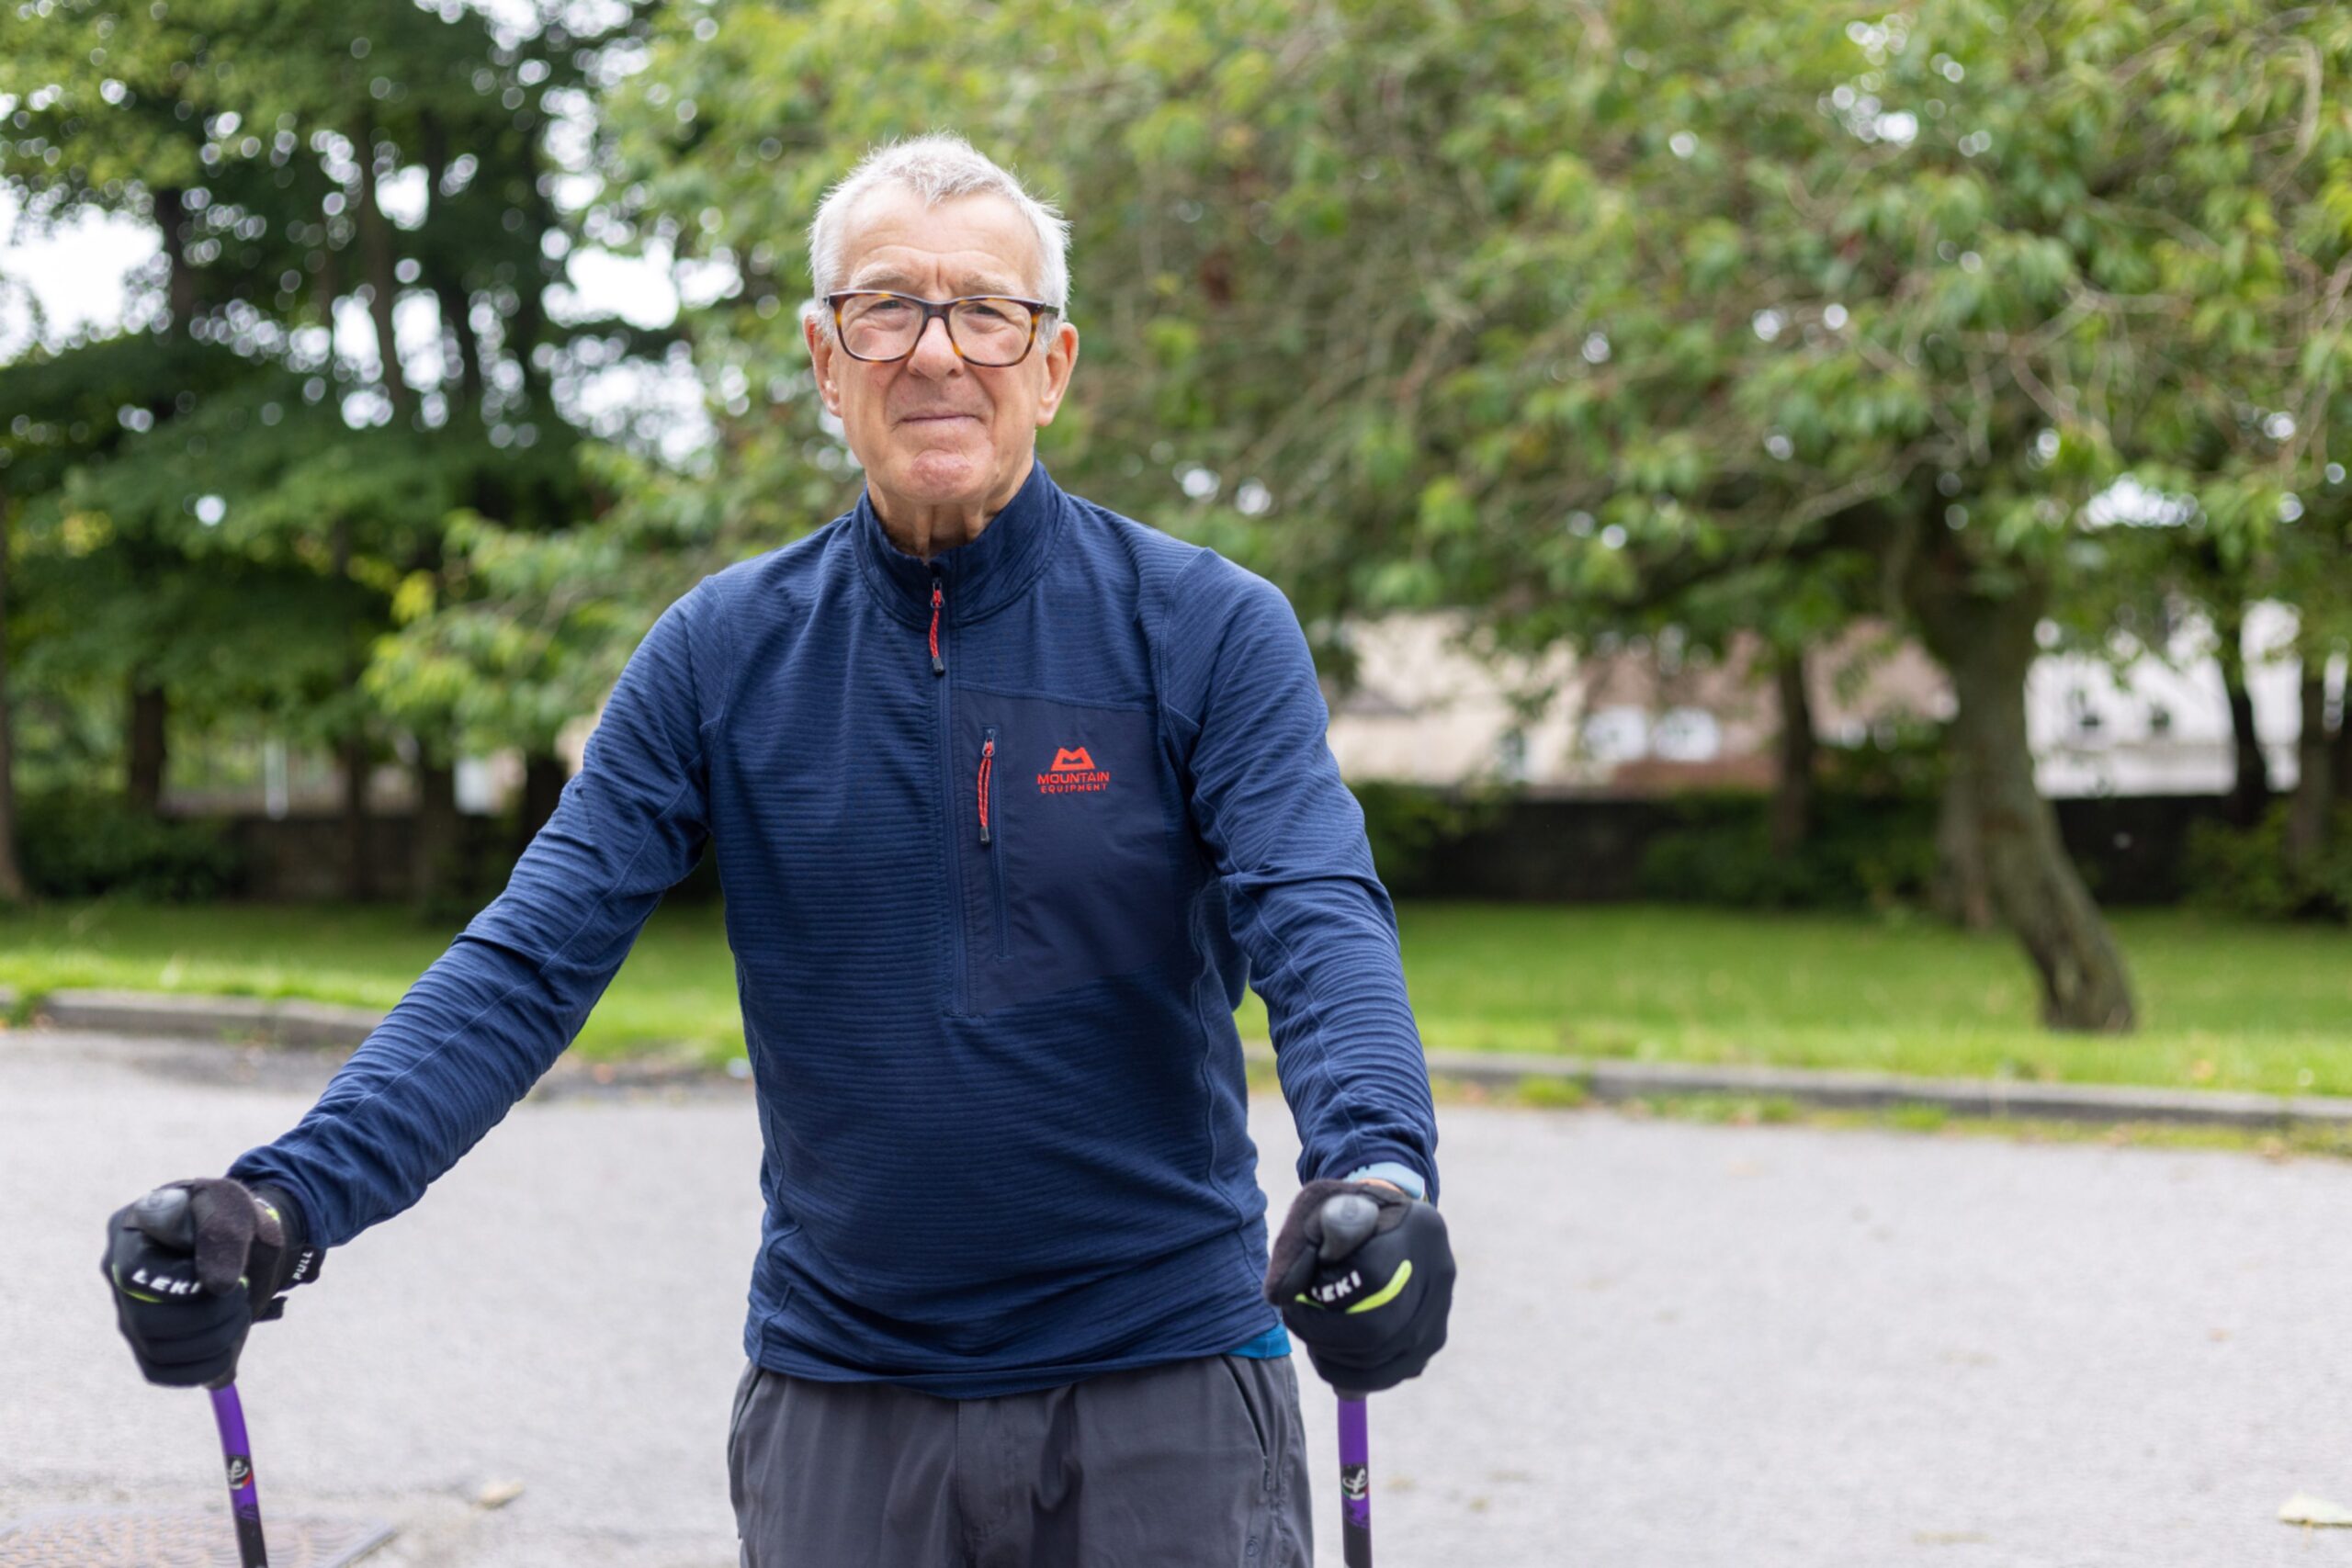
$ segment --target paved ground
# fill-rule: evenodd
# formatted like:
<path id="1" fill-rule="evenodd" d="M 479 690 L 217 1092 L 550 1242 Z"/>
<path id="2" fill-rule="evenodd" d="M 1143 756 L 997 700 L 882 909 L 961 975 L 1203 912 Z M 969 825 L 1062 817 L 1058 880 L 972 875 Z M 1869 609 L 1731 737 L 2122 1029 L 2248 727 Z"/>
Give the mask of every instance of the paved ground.
<path id="1" fill-rule="evenodd" d="M 1446 1111 L 1447 1201 L 1467 1283 L 1435 1375 L 1374 1404 L 1375 1510 L 1383 1564 L 1883 1568 L 1888 1564 L 2352 1566 L 2352 1530 L 2310 1534 L 2274 1522 L 2290 1492 L 2352 1499 L 2352 1166 L 2136 1150 L 1648 1122 L 1611 1112 Z M 733 1560 L 721 1451 L 755 1219 L 756 1135 L 747 1104 L 725 1092 L 652 1101 L 589 1096 L 526 1106 L 408 1216 L 338 1254 L 284 1324 L 261 1330 L 243 1377 L 267 1510 L 373 1513 L 402 1532 L 372 1563 L 502 1568 L 718 1568 Z M 56 1504 L 211 1504 L 218 1468 L 203 1400 L 141 1385 L 113 1333 L 95 1266 L 104 1213 L 156 1180 L 213 1168 L 293 1120 L 321 1079 L 314 1061 L 268 1056 L 224 1082 L 214 1049 L 23 1032 L 0 1036 L 0 1517 Z M 1256 1107 L 1269 1192 L 1287 1200 L 1295 1146 L 1278 1102 Z M 1329 1396 L 1309 1389 L 1317 1483 L 1331 1471 Z M 525 1491 L 496 1512 L 468 1499 L 504 1479 Z M 1335 1501 L 1318 1497 L 1325 1563 L 1336 1563 Z"/>

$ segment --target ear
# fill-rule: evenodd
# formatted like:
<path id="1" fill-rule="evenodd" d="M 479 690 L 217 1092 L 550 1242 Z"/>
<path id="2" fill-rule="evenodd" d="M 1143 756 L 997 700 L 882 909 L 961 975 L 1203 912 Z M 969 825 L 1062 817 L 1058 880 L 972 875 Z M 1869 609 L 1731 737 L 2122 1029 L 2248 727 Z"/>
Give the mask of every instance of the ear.
<path id="1" fill-rule="evenodd" d="M 827 411 L 838 419 L 841 415 L 840 396 L 833 374 L 837 362 L 838 347 L 822 318 L 813 311 L 802 316 L 804 340 L 809 347 L 820 397 Z"/>
<path id="2" fill-rule="evenodd" d="M 1075 326 L 1064 321 L 1057 324 L 1045 354 L 1046 386 L 1039 401 L 1036 423 L 1041 429 L 1052 423 L 1069 386 L 1079 355 L 1079 334 Z"/>

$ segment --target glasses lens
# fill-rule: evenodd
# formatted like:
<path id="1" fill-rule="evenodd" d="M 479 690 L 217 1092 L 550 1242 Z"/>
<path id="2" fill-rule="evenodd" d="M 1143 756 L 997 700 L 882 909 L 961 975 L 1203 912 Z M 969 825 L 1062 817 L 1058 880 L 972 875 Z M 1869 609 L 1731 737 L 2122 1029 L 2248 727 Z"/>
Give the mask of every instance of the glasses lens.
<path id="1" fill-rule="evenodd" d="M 949 326 L 956 344 L 967 360 L 978 365 L 1001 367 L 1017 362 L 1028 350 L 1032 330 L 1032 317 L 1028 306 L 1011 299 L 991 298 L 960 300 L 949 312 Z"/>
<path id="2" fill-rule="evenodd" d="M 911 351 L 923 321 L 920 309 L 905 299 L 883 294 L 855 294 L 840 301 L 840 321 L 844 345 L 853 355 L 864 359 L 890 360 L 903 355 Z"/>

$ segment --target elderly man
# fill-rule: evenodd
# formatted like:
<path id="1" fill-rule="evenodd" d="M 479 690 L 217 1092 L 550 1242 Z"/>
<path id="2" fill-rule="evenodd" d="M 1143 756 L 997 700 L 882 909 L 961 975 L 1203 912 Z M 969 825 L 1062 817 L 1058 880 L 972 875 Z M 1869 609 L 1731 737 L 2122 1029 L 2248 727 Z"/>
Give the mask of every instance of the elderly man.
<path id="1" fill-rule="evenodd" d="M 1297 1391 L 1284 1321 L 1335 1382 L 1372 1391 L 1417 1373 L 1442 1341 L 1453 1269 L 1435 1212 L 1434 1122 L 1389 906 L 1324 738 L 1327 717 L 1300 628 L 1276 590 L 1224 560 L 1059 491 L 1033 453 L 1069 386 L 1080 341 L 1067 316 L 1066 226 L 1002 170 L 955 138 L 932 137 L 876 152 L 826 197 L 810 231 L 817 299 L 805 321 L 820 393 L 867 476 L 858 506 L 808 538 L 711 576 L 665 613 L 633 657 L 553 818 L 519 861 L 508 887 L 426 972 L 294 1130 L 187 1190 L 197 1235 L 152 1236 L 134 1205 L 111 1222 L 107 1266 L 125 1332 L 153 1380 L 200 1383 L 231 1369 L 251 1322 L 333 1247 L 410 1205 L 522 1096 L 579 1029 L 662 894 L 716 848 L 763 1137 L 764 1213 L 728 1457 L 745 1564 L 1300 1563 L 1311 1555 Z M 1247 977 L 1265 998 L 1309 1182 L 1269 1265 L 1234 1012 Z M 1374 1197 L 1381 1224 L 1354 1255 L 1322 1257 L 1315 1205 L 1337 1190 Z"/>

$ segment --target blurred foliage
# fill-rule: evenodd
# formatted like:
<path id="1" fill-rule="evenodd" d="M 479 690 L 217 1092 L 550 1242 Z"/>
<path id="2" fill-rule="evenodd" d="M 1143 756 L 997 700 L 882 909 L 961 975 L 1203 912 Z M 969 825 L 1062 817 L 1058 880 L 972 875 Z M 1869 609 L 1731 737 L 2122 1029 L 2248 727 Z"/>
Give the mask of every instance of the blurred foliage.
<path id="1" fill-rule="evenodd" d="M 2238 828 L 2217 822 L 2199 822 L 2189 832 L 2186 874 L 2199 904 L 2222 913 L 2266 919 L 2352 919 L 2352 807 L 2338 807 L 2326 843 L 2314 853 L 2290 854 L 2286 842 L 2290 807 L 2282 802 L 2273 807 L 2253 827 Z"/>
<path id="2" fill-rule="evenodd" d="M 1825 790 L 1818 799 L 1819 824 L 1793 853 L 1777 851 L 1771 840 L 1768 802 L 1753 795 L 1685 796 L 1669 805 L 1679 821 L 1658 833 L 1645 849 L 1640 875 L 1642 894 L 1661 901 L 1751 908 L 1888 908 L 1924 902 L 1936 874 L 1935 808 L 1932 797 L 1856 795 Z"/>
<path id="3" fill-rule="evenodd" d="M 1747 625 L 1773 619 L 1787 584 L 1752 577 L 1818 548 L 1834 518 L 1874 525 L 1847 544 L 1889 548 L 1901 532 L 1865 503 L 1959 523 L 1981 568 L 2086 576 L 2133 561 L 2133 532 L 2085 525 L 2081 508 L 2123 474 L 2196 502 L 2189 523 L 2237 554 L 2261 546 L 2327 448 L 2344 357 L 2331 320 L 2347 231 L 2330 208 L 2352 184 L 2352 126 L 2314 88 L 2352 59 L 2352 17 L 2247 4 L 1930 4 L 1898 13 L 1723 1 L 1553 9 L 1148 0 L 1086 7 L 914 0 L 890 6 L 714 5 L 663 13 L 646 65 L 611 95 L 614 214 L 735 266 L 741 287 L 696 316 L 698 347 L 744 389 L 732 461 L 797 478 L 825 458 L 794 310 L 808 286 L 797 234 L 821 191 L 871 141 L 948 124 L 1060 197 L 1076 228 L 1076 322 L 1098 338 L 1048 453 L 1080 489 L 1275 567 L 1312 608 L 1474 604 L 1537 639 L 1573 633 L 1595 615 L 1683 592 L 1745 596 Z"/>
<path id="4" fill-rule="evenodd" d="M 1067 482 L 1275 571 L 1310 614 L 1467 603 L 1538 643 L 1643 618 L 1801 641 L 1837 623 L 1927 525 L 1962 535 L 1976 576 L 2049 576 L 2097 594 L 2170 546 L 2083 509 L 2122 476 L 2191 504 L 2179 525 L 2236 558 L 2266 546 L 2295 506 L 2340 544 L 2345 491 L 2320 484 L 2345 362 L 2335 316 L 2346 232 L 2330 210 L 2352 186 L 2352 127 L 2314 89 L 2352 58 L 2352 24 L 2340 11 L 2196 3 L 2030 5 L 1948 0 L 1899 12 L 1723 1 L 1555 9 L 1148 0 L 1086 7 L 911 0 L 893 6 L 709 5 L 663 14 L 647 63 L 610 96 L 616 215 L 729 262 L 741 286 L 695 318 L 707 366 L 740 387 L 729 464 L 772 468 L 788 496 L 834 452 L 819 426 L 795 311 L 808 285 L 797 236 L 823 187 L 875 141 L 951 125 L 1060 197 L 1075 226 L 1075 320 L 1094 344 L 1046 450 Z"/>
<path id="5" fill-rule="evenodd" d="M 2052 1006 L 2052 1020 L 2114 1028 L 2131 1017 L 2121 967 L 2033 794 L 2020 708 L 2036 623 L 2163 569 L 2182 540 L 2243 560 L 2296 518 L 2340 540 L 2346 491 L 2316 484 L 2339 413 L 2352 123 L 2322 90 L 2352 59 L 2352 16 L 2229 0 L 1938 0 L 1896 12 L 1736 0 L 1546 8 L 1225 0 L 775 6 L 722 3 L 662 13 L 645 67 L 610 96 L 616 213 L 729 262 L 741 286 L 697 316 L 698 348 L 736 388 L 729 461 L 771 466 L 785 494 L 827 457 L 792 310 L 809 287 L 795 235 L 823 188 L 874 141 L 950 125 L 1060 197 L 1075 227 L 1074 321 L 1094 344 L 1046 452 L 1066 483 L 1278 576 L 1324 641 L 1340 615 L 1467 604 L 1504 643 L 1532 648 L 1672 623 L 1704 646 L 1749 626 L 1800 648 L 1875 600 L 1913 624 L 1951 671 L 1969 722 L 1955 730 L 1995 895 L 2049 976 L 2097 976 Z M 2173 511 L 2118 518 L 2090 509 L 2128 478 Z"/>
<path id="6" fill-rule="evenodd" d="M 9 526 L 28 610 L 15 630 L 28 691 L 83 705 L 118 702 L 124 686 L 159 691 L 183 718 L 199 725 L 227 709 L 268 714 L 277 733 L 299 743 L 381 734 L 386 716 L 410 728 L 430 759 L 447 760 L 458 700 L 449 684 L 356 679 L 401 604 L 411 621 L 462 596 L 465 573 L 449 563 L 452 519 L 490 517 L 507 529 L 549 529 L 595 510 L 568 399 L 582 373 L 664 344 L 619 321 L 549 310 L 571 241 L 557 211 L 551 143 L 565 118 L 588 115 L 611 48 L 636 26 L 624 6 L 602 33 L 579 34 L 553 17 L 526 36 L 465 6 L 428 9 L 404 0 L 333 6 L 196 0 L 124 9 L 98 0 L 39 0 L 1 13 L 0 174 L 23 202 L 20 237 L 101 211 L 152 223 L 161 254 L 133 278 L 118 334 L 45 344 L 0 372 L 0 523 Z M 515 701 L 498 739 L 545 749 L 564 717 Z M 503 695 L 514 672 L 490 671 Z"/>
<path id="7" fill-rule="evenodd" d="M 28 795 L 20 803 L 20 850 L 30 891 L 38 897 L 79 898 L 108 895 L 156 901 L 201 901 L 234 893 L 241 870 L 240 859 L 219 824 L 195 820 L 158 819 L 119 795 L 65 789 Z"/>
<path id="8" fill-rule="evenodd" d="M 1092 346 L 1046 454 L 1068 484 L 1276 573 L 1317 626 L 1340 614 L 1465 603 L 1523 643 L 1670 620 L 1703 642 L 1746 627 L 1797 647 L 1877 600 L 1920 522 L 1960 534 L 1977 578 L 2049 577 L 2097 604 L 2193 533 L 2235 561 L 2271 548 L 2297 507 L 2322 558 L 2343 541 L 2343 491 L 2321 484 L 2343 370 L 2339 288 L 2352 129 L 2313 89 L 2352 57 L 2352 22 L 2332 8 L 1939 0 L 1901 12 L 1695 0 L 1657 6 L 1473 7 L 1199 0 L 719 4 L 666 8 L 594 38 L 502 39 L 471 12 L 446 19 L 397 0 L 326 14 L 221 0 L 120 19 L 92 0 L 10 24 L 28 76 L 63 85 L 17 114 L 12 176 L 59 187 L 51 200 L 137 203 L 165 182 L 207 190 L 187 243 L 235 248 L 220 300 L 291 320 L 277 262 L 304 279 L 353 242 L 356 128 L 396 171 L 443 147 L 434 209 L 403 258 L 469 269 L 460 292 L 521 327 L 573 236 L 618 250 L 651 249 L 719 281 L 685 323 L 719 426 L 695 528 L 622 524 L 612 541 L 566 537 L 529 566 L 532 526 L 442 488 L 401 510 L 502 558 L 464 583 L 392 574 L 408 647 L 379 663 L 371 691 L 496 728 L 537 728 L 563 706 L 564 646 L 528 580 L 584 574 L 635 602 L 610 632 L 577 637 L 594 687 L 629 633 L 707 566 L 793 537 L 847 504 L 856 477 L 818 415 L 797 320 L 808 280 L 799 236 L 821 191 L 875 141 L 951 125 L 1060 198 L 1075 226 L 1075 319 Z M 579 213 L 560 219 L 531 161 L 547 117 L 593 91 L 602 110 Z M 2177 527 L 2085 526 L 2084 505 L 2122 476 L 2191 505 Z M 644 461 L 628 490 L 675 523 L 679 475 Z M 541 621 L 516 637 L 464 624 L 472 590 L 484 617 Z M 463 145 L 486 172 L 456 183 L 447 151 Z M 382 474 L 413 472 L 422 451 L 387 454 Z"/>
<path id="9" fill-rule="evenodd" d="M 1845 797 L 1933 799 L 1944 784 L 1949 768 L 1946 725 L 1921 717 L 1884 721 L 1867 744 L 1823 746 L 1815 754 L 1816 772 L 1829 806 Z"/>
<path id="10" fill-rule="evenodd" d="M 2183 607 L 2275 595 L 2303 608 L 2307 655 L 2352 640 L 2352 489 L 2340 479 L 2352 268 L 2352 109 L 2329 90 L 2352 64 L 2352 11 L 2230 0 L 1930 0 L 1899 10 L 1777 0 L 1445 7 L 1396 0 L 741 0 L 611 11 L 589 32 L 552 9 L 526 35 L 462 7 L 34 0 L 0 14 L 1 106 L 0 164 L 38 226 L 87 205 L 151 216 L 166 243 L 120 337 L 1 369 L 0 461 L 16 516 L 27 682 L 88 691 L 123 672 L 162 672 L 185 707 L 262 705 L 322 736 L 386 715 L 446 750 L 546 740 L 594 702 L 659 609 L 708 570 L 805 535 L 854 498 L 856 469 L 818 410 L 798 317 L 810 286 L 801 235 L 822 191 L 877 141 L 954 128 L 1062 203 L 1074 227 L 1072 316 L 1086 344 L 1070 400 L 1040 448 L 1063 484 L 1276 576 L 1328 652 L 1344 617 L 1463 605 L 1504 651 L 1673 629 L 1696 654 L 1747 631 L 1799 649 L 1865 613 L 1890 613 L 1951 662 L 1997 614 L 2051 623 L 2091 650 L 2163 647 Z M 597 368 L 690 350 L 714 438 L 683 457 L 636 417 L 602 421 L 565 394 Z M 673 333 L 568 314 L 567 259 L 587 245 L 673 261 L 687 307 Z M 395 302 L 439 320 L 434 348 L 386 376 Z M 1368 805 L 1392 855 L 1421 853 L 1430 823 Z M 1965 702 L 2015 706 L 2021 675 L 1995 667 Z M 342 351 L 337 314 L 376 326 L 377 360 Z M 1854 854 L 1819 886 L 1869 885 Z"/>
<path id="11" fill-rule="evenodd" d="M 1429 864 L 1448 844 L 1493 822 L 1507 800 L 1502 791 L 1491 789 L 1445 789 L 1386 781 L 1354 781 L 1349 785 L 1364 817 L 1365 829 L 1376 873 L 1390 886 L 1419 884 Z"/>

